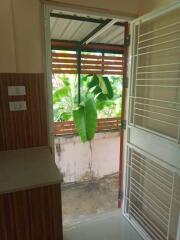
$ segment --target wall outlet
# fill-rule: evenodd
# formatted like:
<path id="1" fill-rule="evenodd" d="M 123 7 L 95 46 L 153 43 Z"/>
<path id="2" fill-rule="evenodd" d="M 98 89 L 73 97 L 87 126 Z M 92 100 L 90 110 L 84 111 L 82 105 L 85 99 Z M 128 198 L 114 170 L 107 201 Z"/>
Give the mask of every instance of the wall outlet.
<path id="1" fill-rule="evenodd" d="M 9 103 L 9 107 L 10 111 L 23 111 L 27 110 L 27 108 L 26 101 L 10 101 Z"/>
<path id="2" fill-rule="evenodd" d="M 25 86 L 8 86 L 8 95 L 11 96 L 21 96 L 26 95 L 26 91 Z"/>

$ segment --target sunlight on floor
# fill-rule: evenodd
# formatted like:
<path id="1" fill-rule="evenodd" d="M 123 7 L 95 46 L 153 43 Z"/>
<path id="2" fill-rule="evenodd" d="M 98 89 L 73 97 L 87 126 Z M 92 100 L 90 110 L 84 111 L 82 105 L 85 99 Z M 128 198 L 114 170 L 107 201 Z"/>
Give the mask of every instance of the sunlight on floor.
<path id="1" fill-rule="evenodd" d="M 70 226 L 69 225 L 64 227 L 64 240 L 102 240 L 137 240 L 143 240 L 140 236 L 127 220 L 125 218 L 122 214 L 121 210 L 116 210 L 111 212 L 102 214 L 98 214 L 87 217 L 82 218 L 79 222 L 77 222 Z"/>

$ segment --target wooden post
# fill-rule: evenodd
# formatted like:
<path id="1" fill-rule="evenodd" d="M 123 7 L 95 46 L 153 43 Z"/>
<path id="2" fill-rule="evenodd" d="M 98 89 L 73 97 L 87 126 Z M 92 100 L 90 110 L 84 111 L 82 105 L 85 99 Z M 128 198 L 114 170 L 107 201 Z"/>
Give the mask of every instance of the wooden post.
<path id="1" fill-rule="evenodd" d="M 123 183 L 124 171 L 124 160 L 125 162 L 124 155 L 124 132 L 125 130 L 121 123 L 120 138 L 120 153 L 119 172 L 119 188 L 118 207 L 121 208 L 122 208 L 123 198 L 123 187 L 124 181 Z M 128 22 L 125 23 L 124 42 L 124 64 L 123 73 L 123 81 L 126 81 L 127 77 L 127 73 L 128 55 L 128 47 L 129 47 L 126 41 L 129 35 L 129 26 Z M 125 84 L 123 84 L 122 99 L 122 103 L 121 118 L 121 122 L 124 122 L 126 119 L 126 108 L 125 110 L 127 94 L 127 89 L 125 86 Z"/>

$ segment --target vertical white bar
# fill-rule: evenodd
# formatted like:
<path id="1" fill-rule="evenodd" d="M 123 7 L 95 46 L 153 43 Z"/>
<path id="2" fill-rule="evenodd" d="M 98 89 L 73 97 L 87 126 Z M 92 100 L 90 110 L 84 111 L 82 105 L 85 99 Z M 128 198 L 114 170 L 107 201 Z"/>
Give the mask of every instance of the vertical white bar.
<path id="1" fill-rule="evenodd" d="M 173 180 L 171 194 L 170 207 L 169 212 L 168 227 L 167 236 L 167 240 L 171 238 L 169 238 L 170 236 L 170 224 L 171 220 L 172 208 L 173 200 L 174 190 L 174 186 L 175 176 L 173 173 Z"/>
<path id="2" fill-rule="evenodd" d="M 135 127 L 135 111 L 136 95 L 137 95 L 136 92 L 136 84 L 137 74 L 138 68 L 138 64 L 139 58 L 138 60 L 139 56 L 139 38 L 140 32 L 141 22 L 139 22 L 138 27 L 138 37 L 136 49 L 136 55 L 135 53 L 137 60 L 136 58 L 135 65 L 136 63 L 135 70 L 135 78 L 133 79 L 134 83 L 134 102 L 133 117 L 133 124 Z M 135 56 L 132 57 L 135 58 Z"/>
<path id="3" fill-rule="evenodd" d="M 129 58 L 128 69 L 128 73 L 129 85 L 128 94 L 127 105 L 128 109 L 129 109 L 127 118 L 128 122 L 128 124 L 131 124 L 132 117 L 133 111 L 132 107 L 133 99 L 129 97 L 133 95 L 133 83 L 131 82 L 134 77 L 134 70 L 135 64 L 134 57 L 133 57 L 135 54 L 135 43 L 134 45 L 135 37 L 135 26 L 133 23 L 130 27 L 131 30 L 130 35 L 131 36 L 130 41 L 131 39 L 129 50 L 129 55 L 128 60 Z"/>
<path id="4" fill-rule="evenodd" d="M 180 144 L 180 120 L 179 120 L 178 133 L 177 139 L 177 143 Z"/>
<path id="5" fill-rule="evenodd" d="M 179 215 L 179 219 L 178 223 L 177 232 L 176 240 L 180 240 L 180 213 Z"/>

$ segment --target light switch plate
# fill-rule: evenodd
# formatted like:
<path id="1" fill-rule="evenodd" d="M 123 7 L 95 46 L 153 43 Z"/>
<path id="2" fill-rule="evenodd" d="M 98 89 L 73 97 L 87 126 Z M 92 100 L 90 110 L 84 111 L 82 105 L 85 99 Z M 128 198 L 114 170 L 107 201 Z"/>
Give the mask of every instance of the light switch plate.
<path id="1" fill-rule="evenodd" d="M 9 107 L 10 111 L 23 111 L 27 110 L 27 108 L 26 101 L 10 101 L 9 103 Z"/>
<path id="2" fill-rule="evenodd" d="M 21 96 L 26 95 L 26 91 L 25 86 L 8 86 L 8 95 L 11 96 Z"/>

